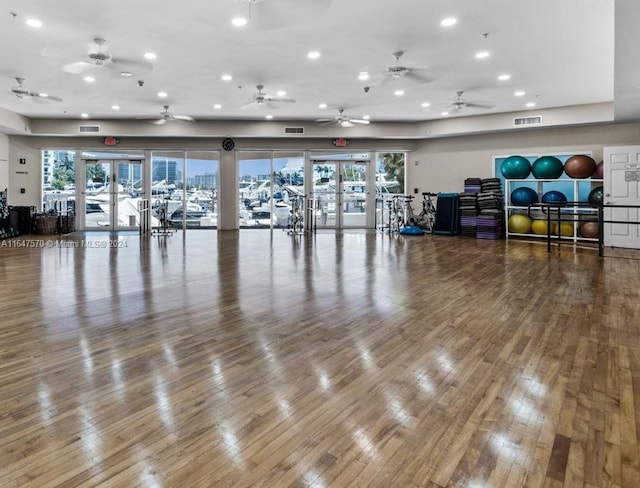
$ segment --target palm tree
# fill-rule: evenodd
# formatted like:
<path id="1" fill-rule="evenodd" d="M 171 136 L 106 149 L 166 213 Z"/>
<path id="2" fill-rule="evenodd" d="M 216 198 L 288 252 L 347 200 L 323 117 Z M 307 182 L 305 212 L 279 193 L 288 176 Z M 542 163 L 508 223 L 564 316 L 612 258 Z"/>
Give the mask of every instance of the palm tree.
<path id="1" fill-rule="evenodd" d="M 380 155 L 380 161 L 382 164 L 387 177 L 395 179 L 400 184 L 401 188 L 404 188 L 405 162 L 405 153 L 385 153 Z"/>

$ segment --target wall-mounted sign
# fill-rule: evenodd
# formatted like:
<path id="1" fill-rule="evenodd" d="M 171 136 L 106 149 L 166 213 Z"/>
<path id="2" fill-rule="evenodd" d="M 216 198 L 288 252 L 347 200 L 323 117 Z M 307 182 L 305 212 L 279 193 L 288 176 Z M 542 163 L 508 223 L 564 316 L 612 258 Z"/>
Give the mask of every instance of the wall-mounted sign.
<path id="1" fill-rule="evenodd" d="M 107 146 L 115 146 L 119 144 L 119 139 L 115 137 L 105 137 L 103 140 L 104 145 Z"/>
<path id="2" fill-rule="evenodd" d="M 348 144 L 348 140 L 345 138 L 338 138 L 334 140 L 333 143 L 336 147 L 346 147 Z"/>

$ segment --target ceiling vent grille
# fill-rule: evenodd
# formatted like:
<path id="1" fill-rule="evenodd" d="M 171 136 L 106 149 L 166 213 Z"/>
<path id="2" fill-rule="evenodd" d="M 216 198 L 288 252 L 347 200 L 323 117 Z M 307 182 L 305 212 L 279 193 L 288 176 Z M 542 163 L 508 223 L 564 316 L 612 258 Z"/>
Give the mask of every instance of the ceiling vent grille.
<path id="1" fill-rule="evenodd" d="M 94 125 L 80 125 L 79 128 L 79 132 L 82 133 L 99 133 L 100 131 L 100 126 Z"/>
<path id="2" fill-rule="evenodd" d="M 284 127 L 284 134 L 287 135 L 300 135 L 304 134 L 304 127 Z"/>
<path id="3" fill-rule="evenodd" d="M 516 127 L 534 125 L 540 125 L 542 122 L 542 117 L 540 116 L 531 116 L 527 117 L 518 117 L 514 118 L 514 126 Z"/>

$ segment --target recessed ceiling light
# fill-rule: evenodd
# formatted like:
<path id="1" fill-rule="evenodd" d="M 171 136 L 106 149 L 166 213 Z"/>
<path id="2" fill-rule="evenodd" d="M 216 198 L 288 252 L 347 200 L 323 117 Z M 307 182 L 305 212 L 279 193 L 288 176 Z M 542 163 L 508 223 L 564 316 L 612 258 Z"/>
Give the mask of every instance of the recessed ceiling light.
<path id="1" fill-rule="evenodd" d="M 280 90 L 276 92 L 276 95 L 280 97 L 282 97 L 286 96 L 286 91 L 282 90 Z"/>
<path id="2" fill-rule="evenodd" d="M 308 51 L 307 57 L 310 59 L 318 59 L 321 55 L 322 54 L 318 51 L 310 51 L 309 53 Z"/>
<path id="3" fill-rule="evenodd" d="M 534 102 L 527 102 L 525 106 L 529 108 L 535 107 L 536 105 L 536 103 Z"/>
<path id="4" fill-rule="evenodd" d="M 526 92 L 521 90 L 520 91 L 516 91 L 514 94 L 514 96 L 519 97 L 525 96 Z"/>
<path id="5" fill-rule="evenodd" d="M 441 112 L 441 115 L 444 116 L 448 116 L 449 114 L 449 112 L 445 111 Z"/>
<path id="6" fill-rule="evenodd" d="M 49 95 L 46 93 L 39 93 L 38 96 L 43 98 L 47 98 Z"/>
<path id="7" fill-rule="evenodd" d="M 511 79 L 511 75 L 507 74 L 502 74 L 498 76 L 498 80 L 501 81 L 507 81 Z"/>
<path id="8" fill-rule="evenodd" d="M 165 98 L 169 95 L 166 92 L 162 91 L 161 91 L 157 93 L 157 96 L 160 98 Z"/>
<path id="9" fill-rule="evenodd" d="M 111 109 L 112 108 L 114 110 L 119 110 L 120 108 L 120 106 L 118 105 L 112 105 Z"/>
<path id="10" fill-rule="evenodd" d="M 264 117 L 268 120 L 272 120 L 273 119 L 273 115 L 267 115 Z"/>
<path id="11" fill-rule="evenodd" d="M 120 76 L 125 77 L 129 77 L 133 76 L 131 72 L 125 71 L 124 71 L 120 73 Z"/>
<path id="12" fill-rule="evenodd" d="M 88 118 L 89 116 L 90 115 L 86 113 L 82 113 L 80 116 L 82 117 L 80 118 Z"/>
<path id="13" fill-rule="evenodd" d="M 480 51 L 475 54 L 475 58 L 478 59 L 484 59 L 489 57 L 490 55 L 491 54 L 487 51 Z"/>
<path id="14" fill-rule="evenodd" d="M 241 27 L 246 25 L 247 23 L 247 19 L 243 17 L 234 17 L 231 22 L 234 26 Z"/>
<path id="15" fill-rule="evenodd" d="M 318 108 L 322 109 L 326 109 L 327 108 L 327 104 L 325 103 L 320 103 L 318 106 Z"/>
<path id="16" fill-rule="evenodd" d="M 213 107 L 214 109 L 219 110 L 223 107 L 222 106 L 221 104 L 214 104 Z"/>
<path id="17" fill-rule="evenodd" d="M 85 82 L 91 83 L 95 81 L 95 78 L 91 76 L 85 76 L 84 79 Z"/>
<path id="18" fill-rule="evenodd" d="M 394 93 L 395 96 L 402 96 L 406 93 L 402 90 L 395 90 Z"/>
<path id="19" fill-rule="evenodd" d="M 26 22 L 27 25 L 37 28 L 42 27 L 43 23 L 40 20 L 36 19 L 27 19 Z"/>
<path id="20" fill-rule="evenodd" d="M 144 54 L 144 57 L 147 59 L 152 60 L 157 58 L 157 55 L 155 53 L 151 52 L 148 52 Z"/>
<path id="21" fill-rule="evenodd" d="M 448 17 L 450 18 L 446 18 L 441 21 L 440 25 L 444 27 L 447 27 L 455 25 L 457 23 L 457 19 L 453 17 Z"/>
<path id="22" fill-rule="evenodd" d="M 363 115 L 362 118 L 364 120 L 370 120 L 370 116 L 368 115 Z"/>
<path id="23" fill-rule="evenodd" d="M 358 78 L 359 80 L 364 81 L 368 80 L 370 76 L 368 72 L 364 71 L 359 73 Z"/>
<path id="24" fill-rule="evenodd" d="M 423 102 L 421 105 L 421 107 L 426 108 L 430 107 L 430 103 L 428 102 Z"/>
<path id="25" fill-rule="evenodd" d="M 221 80 L 224 81 L 231 81 L 232 79 L 232 75 L 228 74 L 224 74 L 221 76 Z"/>

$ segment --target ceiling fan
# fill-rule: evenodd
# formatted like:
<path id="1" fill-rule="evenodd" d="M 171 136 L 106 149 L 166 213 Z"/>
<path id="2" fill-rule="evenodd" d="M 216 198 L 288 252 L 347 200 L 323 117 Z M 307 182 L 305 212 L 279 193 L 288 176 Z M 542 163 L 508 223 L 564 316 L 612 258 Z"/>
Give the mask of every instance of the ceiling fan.
<path id="1" fill-rule="evenodd" d="M 399 64 L 404 52 L 405 51 L 397 51 L 392 54 L 396 61 L 395 65 L 390 66 L 385 69 L 384 74 L 386 76 L 386 80 L 396 80 L 404 78 L 421 83 L 427 83 L 433 81 L 440 76 L 446 71 L 445 68 L 431 68 L 411 67 Z"/>
<path id="2" fill-rule="evenodd" d="M 339 115 L 329 119 L 319 119 L 315 120 L 321 125 L 329 125 L 334 123 L 339 125 L 342 127 L 352 127 L 356 124 L 368 124 L 371 122 L 369 120 L 359 119 L 354 118 L 344 115 L 344 109 L 339 109 Z"/>
<path id="3" fill-rule="evenodd" d="M 190 122 L 195 122 L 195 119 L 193 117 L 186 115 L 180 115 L 169 112 L 169 105 L 163 105 L 164 111 L 165 112 L 161 112 L 161 118 L 153 121 L 152 123 L 156 125 L 163 125 L 169 122 L 177 121 Z"/>
<path id="4" fill-rule="evenodd" d="M 270 95 L 264 92 L 263 93 L 264 85 L 256 85 L 258 92 L 253 94 L 251 101 L 241 106 L 240 109 L 249 109 L 272 108 L 278 108 L 277 103 L 283 102 L 288 103 L 295 103 L 295 99 L 289 97 L 283 96 Z"/>
<path id="5" fill-rule="evenodd" d="M 47 93 L 30 90 L 24 87 L 25 78 L 17 77 L 16 78 L 17 85 L 11 87 L 10 91 L 19 98 L 30 98 L 38 100 L 48 100 L 61 102 L 63 100 L 61 98 L 47 94 Z"/>
<path id="6" fill-rule="evenodd" d="M 73 74 L 79 74 L 92 69 L 105 67 L 123 72 L 139 71 L 143 70 L 148 71 L 153 69 L 153 65 L 149 62 L 137 60 L 121 58 L 114 58 L 111 54 L 104 39 L 96 36 L 89 48 L 89 53 L 83 60 L 66 64 L 62 68 L 63 71 Z"/>
<path id="7" fill-rule="evenodd" d="M 478 101 L 468 101 L 461 97 L 465 93 L 462 91 L 456 91 L 456 99 L 452 101 L 448 104 L 448 107 L 455 111 L 459 111 L 465 108 L 483 108 L 488 109 L 492 108 L 496 105 L 490 102 Z"/>

